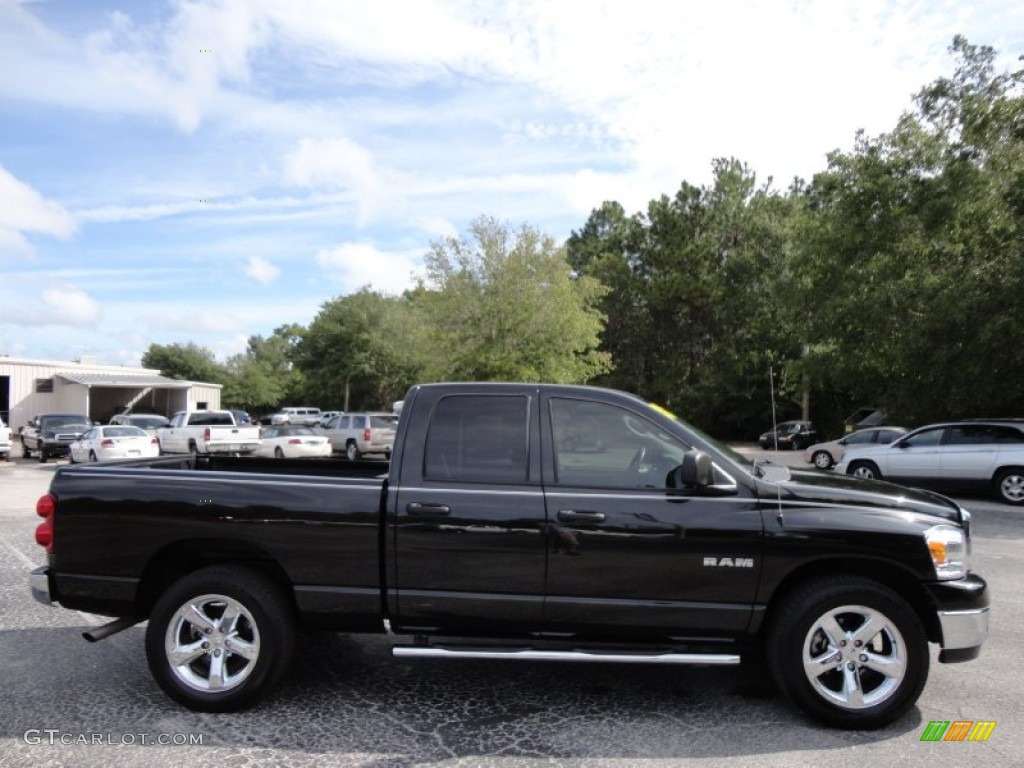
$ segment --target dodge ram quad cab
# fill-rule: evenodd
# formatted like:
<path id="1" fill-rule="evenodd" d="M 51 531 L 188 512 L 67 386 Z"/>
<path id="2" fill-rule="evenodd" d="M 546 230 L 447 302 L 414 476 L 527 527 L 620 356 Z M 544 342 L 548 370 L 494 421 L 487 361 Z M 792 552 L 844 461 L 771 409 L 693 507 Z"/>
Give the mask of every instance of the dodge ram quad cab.
<path id="1" fill-rule="evenodd" d="M 588 387 L 528 384 L 435 384 L 412 387 L 405 400 L 390 464 L 184 455 L 57 469 L 48 493 L 38 501 L 37 542 L 47 550 L 47 563 L 30 574 L 31 590 L 39 601 L 116 618 L 86 635 L 93 641 L 148 619 L 145 642 L 150 671 L 166 694 L 192 710 L 223 711 L 249 706 L 284 678 L 298 628 L 394 634 L 396 656 L 669 664 L 732 665 L 747 657 L 766 663 L 783 694 L 811 717 L 833 726 L 863 730 L 890 723 L 914 705 L 927 681 L 930 642 L 940 646 L 940 663 L 975 659 L 988 633 L 989 599 L 985 581 L 969 568 L 970 514 L 946 497 L 872 481 L 749 462 L 660 407 L 626 393 Z"/>

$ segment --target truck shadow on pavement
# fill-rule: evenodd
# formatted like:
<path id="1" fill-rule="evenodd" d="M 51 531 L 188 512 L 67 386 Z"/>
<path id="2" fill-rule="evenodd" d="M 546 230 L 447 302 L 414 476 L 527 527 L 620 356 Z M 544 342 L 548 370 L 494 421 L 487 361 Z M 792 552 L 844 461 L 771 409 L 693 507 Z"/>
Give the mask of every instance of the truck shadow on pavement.
<path id="1" fill-rule="evenodd" d="M 203 746 L 175 747 L 174 758 L 194 763 L 212 747 L 260 761 L 271 755 L 336 760 L 363 766 L 412 766 L 454 761 L 478 765 L 502 759 L 609 759 L 738 758 L 775 753 L 839 749 L 891 740 L 923 727 L 917 708 L 893 726 L 872 733 L 828 730 L 803 718 L 766 684 L 766 671 L 755 668 L 703 668 L 551 662 L 393 659 L 386 637 L 319 633 L 301 635 L 289 677 L 276 693 L 251 710 L 229 714 L 192 713 L 167 699 L 149 676 L 143 649 L 144 629 L 140 625 L 94 645 L 81 640 L 81 627 L 53 627 L 0 631 L 0 656 L 4 661 L 7 695 L 0 700 L 1 735 L 21 746 L 27 729 L 58 729 L 62 732 L 203 733 Z M 101 756 L 90 746 L 64 748 L 63 756 Z"/>

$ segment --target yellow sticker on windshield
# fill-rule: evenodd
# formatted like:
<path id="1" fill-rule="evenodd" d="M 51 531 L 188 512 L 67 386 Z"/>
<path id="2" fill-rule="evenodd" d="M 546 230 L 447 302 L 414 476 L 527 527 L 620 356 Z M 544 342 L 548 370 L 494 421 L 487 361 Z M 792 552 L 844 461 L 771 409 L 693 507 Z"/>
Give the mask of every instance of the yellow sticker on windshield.
<path id="1" fill-rule="evenodd" d="M 648 403 L 649 406 L 654 410 L 674 420 L 679 420 L 677 416 L 665 408 L 657 404 L 653 403 Z"/>

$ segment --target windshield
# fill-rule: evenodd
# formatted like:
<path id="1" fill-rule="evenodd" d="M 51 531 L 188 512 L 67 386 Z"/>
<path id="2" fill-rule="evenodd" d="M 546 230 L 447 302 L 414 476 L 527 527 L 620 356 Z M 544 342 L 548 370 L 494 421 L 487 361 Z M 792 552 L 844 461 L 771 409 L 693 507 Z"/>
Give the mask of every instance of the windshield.
<path id="1" fill-rule="evenodd" d="M 142 429 L 153 428 L 157 428 L 165 426 L 169 423 L 167 419 L 163 417 L 157 416 L 149 417 L 139 416 L 137 417 L 130 417 L 129 421 L 133 425 Z"/>
<path id="2" fill-rule="evenodd" d="M 91 426 L 91 422 L 84 416 L 68 414 L 60 415 L 46 416 L 41 419 L 41 426 L 45 429 L 54 429 L 73 426 Z"/>

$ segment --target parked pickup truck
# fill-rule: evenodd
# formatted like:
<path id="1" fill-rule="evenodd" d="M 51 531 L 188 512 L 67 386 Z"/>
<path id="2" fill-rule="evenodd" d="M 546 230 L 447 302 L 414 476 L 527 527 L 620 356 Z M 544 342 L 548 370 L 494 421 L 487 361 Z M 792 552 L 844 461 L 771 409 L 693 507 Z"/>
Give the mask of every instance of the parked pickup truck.
<path id="1" fill-rule="evenodd" d="M 22 458 L 29 458 L 33 452 L 37 454 L 39 462 L 45 463 L 49 457 L 68 456 L 70 444 L 78 439 L 93 426 L 93 422 L 84 414 L 68 413 L 47 413 L 36 416 L 21 430 Z"/>
<path id="2" fill-rule="evenodd" d="M 231 411 L 203 410 L 178 412 L 171 418 L 170 425 L 157 429 L 157 436 L 162 453 L 212 454 L 217 453 L 240 454 L 250 453 L 260 446 L 260 432 L 257 426 L 238 426 Z"/>
<path id="3" fill-rule="evenodd" d="M 36 599 L 118 619 L 87 634 L 94 641 L 148 618 L 145 643 L 150 671 L 168 696 L 195 710 L 226 711 L 250 705 L 284 677 L 299 627 L 402 636 L 392 653 L 412 657 L 733 665 L 747 657 L 765 660 L 783 694 L 812 717 L 839 728 L 874 728 L 892 721 L 912 707 L 927 681 L 930 642 L 940 645 L 939 662 L 963 662 L 977 657 L 988 632 L 989 598 L 985 581 L 969 568 L 970 514 L 945 496 L 860 479 L 749 462 L 662 409 L 626 393 L 586 387 L 527 384 L 433 384 L 414 387 L 407 393 L 391 462 L 327 462 L 207 456 L 166 457 L 102 466 L 59 467 L 38 508 L 37 542 L 46 548 L 49 562 L 30 574 Z M 597 434 L 607 442 L 601 452 L 590 449 Z"/>

